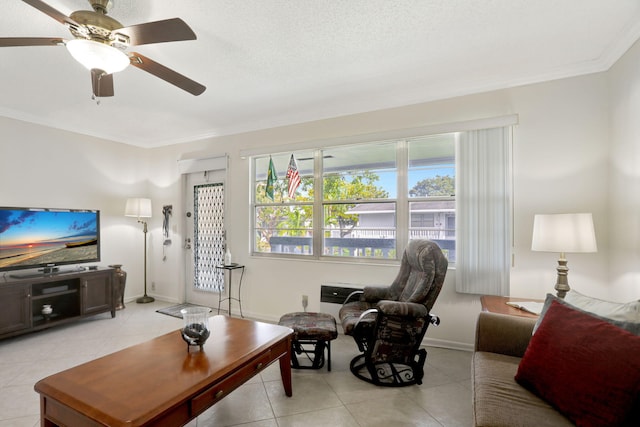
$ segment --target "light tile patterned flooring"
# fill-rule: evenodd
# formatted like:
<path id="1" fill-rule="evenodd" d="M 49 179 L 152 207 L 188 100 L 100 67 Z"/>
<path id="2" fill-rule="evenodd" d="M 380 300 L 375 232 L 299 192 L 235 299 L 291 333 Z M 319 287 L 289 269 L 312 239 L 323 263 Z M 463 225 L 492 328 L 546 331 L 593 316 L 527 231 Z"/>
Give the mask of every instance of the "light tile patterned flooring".
<path id="1" fill-rule="evenodd" d="M 401 388 L 376 387 L 355 378 L 349 371 L 349 362 L 357 353 L 356 345 L 350 337 L 340 335 L 332 344 L 332 372 L 327 372 L 326 367 L 321 370 L 293 370 L 293 397 L 287 398 L 284 394 L 277 363 L 269 367 L 190 423 L 187 427 L 222 426 L 270 427 L 317 426 L 471 426 L 470 352 L 429 348 L 424 384 Z M 46 376 L 180 328 L 183 320 L 156 313 L 157 309 L 171 304 L 157 301 L 150 304 L 142 305 L 131 302 L 112 319 L 109 314 L 103 314 L 78 322 L 23 336 L 0 341 L 0 427 L 31 427 L 39 425 L 39 397 L 33 389 L 35 382 Z"/>

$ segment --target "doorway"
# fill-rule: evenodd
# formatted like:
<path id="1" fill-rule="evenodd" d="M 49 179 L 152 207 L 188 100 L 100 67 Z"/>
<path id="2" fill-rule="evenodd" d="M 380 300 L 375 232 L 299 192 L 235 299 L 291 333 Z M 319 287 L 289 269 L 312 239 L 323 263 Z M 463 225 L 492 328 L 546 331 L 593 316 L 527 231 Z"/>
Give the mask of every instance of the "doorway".
<path id="1" fill-rule="evenodd" d="M 225 187 L 224 183 L 225 171 L 210 171 L 186 174 L 185 209 L 186 214 L 185 263 L 186 302 L 194 304 L 208 306 L 213 308 L 217 307 L 218 294 L 225 291 L 225 281 L 224 270 L 215 267 L 224 263 L 224 257 L 226 241 L 225 228 Z"/>

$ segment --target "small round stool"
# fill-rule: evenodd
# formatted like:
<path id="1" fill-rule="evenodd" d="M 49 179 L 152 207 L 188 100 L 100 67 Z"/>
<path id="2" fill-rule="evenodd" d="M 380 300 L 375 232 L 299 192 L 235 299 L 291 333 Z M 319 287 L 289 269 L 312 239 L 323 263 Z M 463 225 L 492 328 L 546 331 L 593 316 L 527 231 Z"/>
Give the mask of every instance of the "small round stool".
<path id="1" fill-rule="evenodd" d="M 330 342 L 337 338 L 336 320 L 332 315 L 323 313 L 311 312 L 296 312 L 283 315 L 280 319 L 279 324 L 290 328 L 294 331 L 292 342 L 292 355 L 291 359 L 292 367 L 298 369 L 319 369 L 323 367 L 325 359 L 324 354 L 325 346 L 327 349 L 327 365 L 328 371 L 331 371 L 331 355 Z M 304 354 L 311 364 L 301 364 L 297 356 Z"/>

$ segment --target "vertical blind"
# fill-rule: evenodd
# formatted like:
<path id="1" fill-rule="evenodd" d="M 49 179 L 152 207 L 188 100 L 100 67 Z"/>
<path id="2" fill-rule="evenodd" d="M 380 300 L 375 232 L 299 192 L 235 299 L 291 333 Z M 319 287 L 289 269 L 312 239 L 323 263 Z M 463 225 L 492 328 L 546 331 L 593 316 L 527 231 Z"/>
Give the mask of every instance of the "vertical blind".
<path id="1" fill-rule="evenodd" d="M 509 287 L 512 225 L 511 127 L 502 127 L 464 132 L 458 142 L 456 158 L 457 180 L 456 188 L 457 240 L 456 291 L 464 293 L 498 295 L 509 295 Z"/>

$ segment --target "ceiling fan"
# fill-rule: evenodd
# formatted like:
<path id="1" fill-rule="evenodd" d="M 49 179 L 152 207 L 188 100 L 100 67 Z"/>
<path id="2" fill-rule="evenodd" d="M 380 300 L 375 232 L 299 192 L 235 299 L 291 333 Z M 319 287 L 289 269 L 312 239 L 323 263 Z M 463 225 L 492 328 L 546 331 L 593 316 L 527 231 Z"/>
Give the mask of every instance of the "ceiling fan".
<path id="1" fill-rule="evenodd" d="M 196 96 L 204 92 L 206 87 L 136 52 L 126 52 L 129 46 L 196 39 L 196 35 L 183 20 L 176 18 L 123 27 L 119 22 L 107 15 L 107 8 L 111 6 L 111 0 L 88 0 L 94 11 L 82 10 L 76 11 L 67 16 L 40 0 L 21 0 L 66 26 L 74 37 L 71 41 L 60 38 L 28 37 L 0 38 L 0 47 L 33 46 L 66 46 L 72 57 L 90 70 L 94 97 L 106 97 L 114 95 L 113 74 L 123 70 L 130 64 L 168 82 Z"/>

